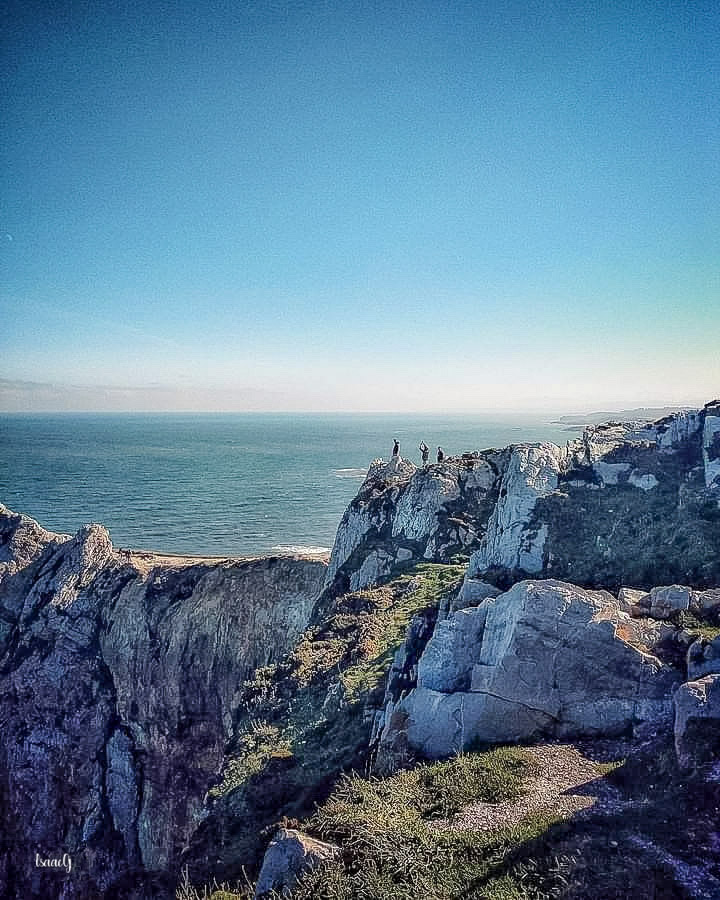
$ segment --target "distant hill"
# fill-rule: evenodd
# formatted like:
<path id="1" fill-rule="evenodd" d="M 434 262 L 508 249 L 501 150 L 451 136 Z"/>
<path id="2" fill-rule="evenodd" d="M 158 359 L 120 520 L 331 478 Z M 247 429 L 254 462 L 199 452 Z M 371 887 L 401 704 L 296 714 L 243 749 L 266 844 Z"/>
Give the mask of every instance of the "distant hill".
<path id="1" fill-rule="evenodd" d="M 683 406 L 667 406 L 663 407 L 643 407 L 625 410 L 605 411 L 599 411 L 578 415 L 567 415 L 559 417 L 553 421 L 568 425 L 582 425 L 599 424 L 609 421 L 654 421 L 669 415 L 691 409 L 693 407 Z"/>

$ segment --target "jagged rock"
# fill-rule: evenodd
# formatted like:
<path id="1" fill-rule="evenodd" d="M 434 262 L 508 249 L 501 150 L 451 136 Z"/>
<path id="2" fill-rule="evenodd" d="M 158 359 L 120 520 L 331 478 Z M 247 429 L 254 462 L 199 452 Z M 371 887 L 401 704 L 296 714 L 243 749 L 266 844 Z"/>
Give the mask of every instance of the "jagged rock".
<path id="1" fill-rule="evenodd" d="M 612 595 L 552 581 L 518 583 L 509 591 L 472 609 L 465 609 L 438 623 L 418 665 L 418 686 L 394 707 L 397 722 L 401 713 L 410 748 L 421 755 L 433 758 L 449 755 L 478 740 L 484 742 L 511 742 L 546 737 L 593 736 L 617 734 L 641 722 L 669 717 L 672 691 L 681 674 L 644 649 L 642 626 L 620 611 Z M 379 743 L 397 742 L 398 736 L 389 727 Z"/>
<path id="2" fill-rule="evenodd" d="M 623 587 L 618 591 L 618 604 L 621 611 L 626 613 L 631 616 L 635 617 L 648 614 L 650 606 L 650 597 L 649 593 L 644 591 Z"/>
<path id="3" fill-rule="evenodd" d="M 681 767 L 702 774 L 714 767 L 720 760 L 720 674 L 712 674 L 697 680 L 687 682 L 678 689 L 674 696 L 675 712 L 674 736 L 678 762 Z"/>
<path id="4" fill-rule="evenodd" d="M 687 675 L 690 682 L 711 674 L 720 674 L 720 634 L 713 639 L 701 638 L 694 641 L 688 649 L 687 658 Z"/>
<path id="5" fill-rule="evenodd" d="M 365 587 L 390 575 L 399 565 L 416 560 L 446 561 L 455 554 L 471 554 L 468 576 L 506 586 L 522 577 L 536 575 L 616 588 L 628 582 L 649 588 L 658 582 L 691 581 L 699 589 L 720 583 L 720 518 L 716 512 L 720 488 L 720 425 L 720 404 L 709 404 L 702 410 L 681 412 L 654 423 L 612 423 L 586 428 L 582 437 L 561 448 L 549 443 L 520 444 L 501 450 L 479 451 L 417 469 L 405 460 L 374 461 L 356 498 L 351 502 L 339 526 L 326 581 L 330 594 Z"/>
<path id="6" fill-rule="evenodd" d="M 0 767 L 3 772 L 0 830 L 3 835 L 0 893 L 4 897 L 55 896 L 53 873 L 27 865 L 27 846 L 67 852 L 74 861 L 73 877 L 64 881 L 64 900 L 121 892 L 128 900 L 150 895 L 150 880 L 159 878 L 170 892 L 183 848 L 202 817 L 204 797 L 222 767 L 238 690 L 251 671 L 285 653 L 304 629 L 323 581 L 325 566 L 319 561 L 283 558 L 212 564 L 169 564 L 156 557 L 113 550 L 107 531 L 96 525 L 84 527 L 72 538 L 53 535 L 3 509 L 0 513 L 0 556 L 4 563 L 0 585 L 0 608 L 6 628 L 0 661 Z"/>
<path id="7" fill-rule="evenodd" d="M 494 566 L 520 570 L 529 573 L 541 572 L 543 564 L 543 549 L 548 530 L 544 525 L 533 531 L 527 527 L 538 498 L 546 495 L 556 489 L 564 452 L 550 442 L 530 445 L 520 445 L 512 448 L 508 465 L 502 476 L 498 499 L 488 524 L 486 536 L 480 549 L 472 558 L 469 575 L 473 576 Z"/>
<path id="8" fill-rule="evenodd" d="M 720 400 L 705 407 L 706 413 L 703 434 L 703 452 L 705 483 L 708 488 L 720 491 Z"/>
<path id="9" fill-rule="evenodd" d="M 650 592 L 650 615 L 655 618 L 662 619 L 668 619 L 675 614 L 683 610 L 689 610 L 692 592 L 688 587 L 680 585 L 669 586 L 652 588 Z"/>
<path id="10" fill-rule="evenodd" d="M 334 593 L 364 588 L 390 574 L 397 565 L 413 560 L 442 560 L 457 552 L 472 550 L 477 546 L 495 501 L 499 453 L 489 451 L 470 458 L 454 458 L 418 469 L 411 463 L 385 464 L 380 459 L 373 463 L 356 497 L 348 507 L 339 526 L 327 573 L 326 588 Z"/>
<path id="11" fill-rule="evenodd" d="M 296 830 L 281 828 L 270 843 L 265 854 L 255 890 L 255 897 L 259 898 L 274 891 L 283 895 L 289 895 L 300 876 L 306 872 L 337 857 L 339 850 L 337 846 L 314 839 Z"/>

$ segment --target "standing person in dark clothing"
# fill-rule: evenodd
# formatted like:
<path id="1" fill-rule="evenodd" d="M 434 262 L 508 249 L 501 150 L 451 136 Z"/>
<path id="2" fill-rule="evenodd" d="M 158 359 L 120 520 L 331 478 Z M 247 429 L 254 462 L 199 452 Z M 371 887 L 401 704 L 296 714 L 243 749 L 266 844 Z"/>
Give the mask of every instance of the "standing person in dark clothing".
<path id="1" fill-rule="evenodd" d="M 399 454 L 399 443 L 397 439 L 394 439 L 394 444 L 392 453 L 393 457 L 397 457 Z"/>
<path id="2" fill-rule="evenodd" d="M 438 446 L 437 455 L 437 462 L 439 463 L 443 461 L 445 457 L 445 456 L 444 452 L 440 446 Z"/>
<path id="3" fill-rule="evenodd" d="M 422 464 L 427 466 L 429 455 L 429 448 L 423 440 L 418 447 L 421 452 L 422 456 Z"/>

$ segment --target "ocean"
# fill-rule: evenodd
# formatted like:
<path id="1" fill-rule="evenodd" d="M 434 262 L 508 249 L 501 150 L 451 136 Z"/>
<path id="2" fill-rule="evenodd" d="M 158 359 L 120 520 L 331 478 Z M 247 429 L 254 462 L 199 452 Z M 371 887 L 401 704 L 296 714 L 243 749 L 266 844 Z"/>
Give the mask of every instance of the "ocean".
<path id="1" fill-rule="evenodd" d="M 98 522 L 108 527 L 114 546 L 191 555 L 242 556 L 294 550 L 326 550 L 331 548 L 344 509 L 356 492 L 372 459 L 390 456 L 393 438 L 401 440 L 401 454 L 419 463 L 418 443 L 423 439 L 431 448 L 431 461 L 439 443 L 448 455 L 529 440 L 551 440 L 563 444 L 572 434 L 563 426 L 540 418 L 466 415 L 378 414 L 67 414 L 0 414 L 0 501 L 15 511 L 30 515 L 51 531 L 74 532 L 85 523 Z"/>

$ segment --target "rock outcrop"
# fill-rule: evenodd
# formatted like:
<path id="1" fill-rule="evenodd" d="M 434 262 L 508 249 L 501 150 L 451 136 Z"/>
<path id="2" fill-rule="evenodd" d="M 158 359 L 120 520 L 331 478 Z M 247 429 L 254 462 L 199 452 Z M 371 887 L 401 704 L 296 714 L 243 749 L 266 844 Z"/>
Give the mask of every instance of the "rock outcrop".
<path id="1" fill-rule="evenodd" d="M 594 737 L 621 734 L 641 723 L 671 721 L 673 692 L 684 675 L 653 652 L 653 645 L 667 637 L 660 623 L 635 620 L 621 611 L 615 598 L 605 591 L 587 591 L 570 584 L 551 581 L 517 583 L 512 589 L 475 607 L 462 609 L 439 621 L 418 662 L 416 687 L 385 713 L 379 755 L 387 768 L 388 746 L 403 746 L 400 730 L 417 756 L 435 758 L 450 755 L 476 743 L 518 742 L 542 738 Z"/>
<path id="2" fill-rule="evenodd" d="M 559 578 L 592 587 L 642 586 L 677 583 L 709 588 L 720 581 L 720 401 L 698 410 L 679 413 L 652 424 L 614 423 L 586 428 L 582 436 L 562 447 L 549 443 L 518 444 L 505 449 L 469 453 L 421 468 L 396 458 L 388 465 L 376 460 L 340 523 L 327 576 L 326 591 L 336 593 L 371 585 L 413 560 L 445 561 L 454 555 L 470 556 L 468 578 L 494 582 L 502 588 L 529 576 Z"/>
<path id="3" fill-rule="evenodd" d="M 169 564 L 160 557 L 114 550 L 104 527 L 86 526 L 73 537 L 54 535 L 3 507 L 0 511 L 0 768 L 0 828 L 3 834 L 0 892 L 4 897 L 57 896 L 68 898 L 96 896 L 145 897 L 158 885 L 175 883 L 180 853 L 203 815 L 204 796 L 221 770 L 238 690 L 250 673 L 288 650 L 306 626 L 327 567 L 320 561 L 292 558 Z M 42 857 L 71 856 L 74 876 L 63 880 L 59 894 L 57 873 L 32 865 L 36 851 Z"/>
<path id="4" fill-rule="evenodd" d="M 497 498 L 498 476 L 504 465 L 505 452 L 488 451 L 482 454 L 475 453 L 420 468 L 398 457 L 386 465 L 381 459 L 373 462 L 357 495 L 348 507 L 339 526 L 326 578 L 326 588 L 336 594 L 365 587 L 392 573 L 398 566 L 412 560 L 443 561 L 458 553 L 468 553 L 478 546 Z"/>
<path id="5" fill-rule="evenodd" d="M 314 839 L 296 830 L 282 828 L 277 833 L 269 845 L 265 854 L 254 894 L 258 899 L 271 893 L 289 895 L 293 887 L 301 875 L 336 857 L 340 851 L 337 846 Z"/>
<path id="6" fill-rule="evenodd" d="M 714 674 L 683 684 L 675 695 L 675 724 L 674 729 L 676 750 L 679 764 L 684 768 L 701 775 L 720 779 L 720 674 Z"/>

